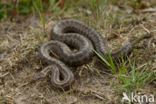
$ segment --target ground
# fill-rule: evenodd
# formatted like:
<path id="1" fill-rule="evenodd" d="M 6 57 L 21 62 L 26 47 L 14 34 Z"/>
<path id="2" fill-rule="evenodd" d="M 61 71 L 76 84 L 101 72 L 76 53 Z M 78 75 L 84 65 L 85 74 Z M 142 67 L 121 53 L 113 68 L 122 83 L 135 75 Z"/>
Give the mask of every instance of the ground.
<path id="1" fill-rule="evenodd" d="M 156 11 L 154 8 L 156 3 L 155 0 L 150 0 L 150 2 L 144 1 L 142 5 L 145 7 L 141 8 L 131 3 L 131 5 L 124 2 L 111 3 L 106 6 L 101 11 L 92 12 L 86 8 L 80 8 L 74 11 L 70 10 L 61 16 L 57 17 L 53 16 L 45 18 L 45 27 L 38 16 L 34 15 L 26 17 L 18 17 L 11 21 L 8 19 L 4 21 L 0 22 L 0 89 L 0 104 L 121 104 L 122 91 L 126 91 L 129 89 L 123 90 L 122 88 L 123 83 L 118 78 L 118 73 L 113 74 L 107 71 L 107 69 L 102 66 L 100 68 L 96 67 L 95 63 L 96 59 L 92 62 L 86 65 L 82 66 L 75 70 L 72 70 L 76 78 L 74 83 L 69 91 L 61 91 L 52 87 L 51 84 L 47 78 L 29 83 L 32 79 L 34 75 L 43 69 L 48 65 L 44 61 L 40 59 L 38 51 L 39 47 L 45 42 L 48 41 L 48 29 L 51 28 L 49 24 L 52 23 L 52 24 L 61 19 L 66 18 L 75 18 L 80 20 L 93 27 L 102 34 L 105 38 L 111 38 L 109 42 L 108 41 L 109 46 L 113 48 L 120 47 L 124 39 L 127 38 L 131 39 L 132 41 L 144 35 L 151 35 L 151 37 L 142 40 L 135 44 L 134 49 L 129 58 L 133 62 L 135 62 L 136 69 L 140 70 L 145 70 L 149 72 L 154 74 L 149 83 L 145 83 L 140 86 L 141 82 L 135 83 L 133 91 L 140 92 L 144 94 L 153 94 L 156 98 L 156 76 L 155 78 L 156 68 Z M 115 39 L 110 37 L 114 37 L 115 35 Z"/>

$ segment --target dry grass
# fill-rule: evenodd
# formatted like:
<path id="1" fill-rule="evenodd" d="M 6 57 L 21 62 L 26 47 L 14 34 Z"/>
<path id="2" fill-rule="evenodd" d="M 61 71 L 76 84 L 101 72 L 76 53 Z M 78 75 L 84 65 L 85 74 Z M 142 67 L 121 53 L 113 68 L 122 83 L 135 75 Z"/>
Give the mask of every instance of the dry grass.
<path id="1" fill-rule="evenodd" d="M 102 66 L 100 70 L 95 67 L 93 63 L 83 66 L 73 71 L 76 77 L 76 80 L 72 87 L 69 91 L 63 92 L 53 88 L 47 79 L 40 80 L 33 83 L 28 83 L 33 77 L 33 75 L 43 69 L 46 65 L 40 59 L 38 55 L 38 49 L 40 45 L 44 42 L 48 40 L 47 35 L 45 35 L 44 31 L 40 22 L 36 17 L 30 17 L 19 22 L 4 21 L 0 23 L 0 87 L 0 104 L 96 104 L 120 104 L 121 97 L 120 93 L 116 92 L 115 86 L 120 85 L 115 76 L 111 74 L 106 72 Z M 151 34 L 156 38 L 156 12 L 149 12 L 145 13 L 140 10 L 134 12 L 125 5 L 123 5 L 125 9 L 120 8 L 116 5 L 110 5 L 105 8 L 105 10 L 95 16 L 91 14 L 86 15 L 86 13 L 80 12 L 76 15 L 72 15 L 75 11 L 68 11 L 63 17 L 72 17 L 77 18 L 89 24 L 95 28 L 99 31 L 106 37 L 119 36 L 131 38 L 135 39 L 145 34 Z M 142 41 L 136 44 L 133 52 L 130 57 L 131 60 L 136 62 L 138 68 L 147 65 L 147 70 L 156 73 L 156 44 L 149 41 L 153 38 L 149 38 Z M 139 89 L 140 92 L 154 94 L 156 97 L 156 83 L 155 81 Z M 119 38 L 117 39 L 111 39 L 109 42 L 110 46 L 115 47 L 119 47 L 123 39 Z M 60 19 L 52 19 L 50 20 L 55 21 Z"/>

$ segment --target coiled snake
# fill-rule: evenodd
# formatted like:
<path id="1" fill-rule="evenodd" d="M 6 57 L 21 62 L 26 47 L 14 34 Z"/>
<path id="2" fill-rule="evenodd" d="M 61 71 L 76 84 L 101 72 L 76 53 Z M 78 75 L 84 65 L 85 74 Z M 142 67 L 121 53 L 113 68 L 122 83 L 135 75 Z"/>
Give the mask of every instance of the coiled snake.
<path id="1" fill-rule="evenodd" d="M 96 50 L 100 55 L 106 54 L 106 47 L 104 43 L 107 41 L 97 32 L 92 28 L 77 20 L 73 19 L 67 19 L 59 21 L 56 25 L 55 23 L 55 25 L 51 31 L 51 36 L 52 36 L 51 40 L 46 43 L 43 44 L 40 49 L 40 53 L 43 59 L 44 59 L 50 64 L 47 68 L 51 70 L 52 72 L 51 78 L 51 82 L 54 87 L 61 88 L 65 88 L 71 85 L 74 80 L 74 76 L 70 68 L 71 67 L 79 66 L 87 63 L 91 60 L 94 55 L 94 51 L 92 50 Z M 112 53 L 112 57 L 116 58 L 117 57 L 119 53 L 127 54 L 131 49 L 131 45 L 128 41 L 127 44 L 126 44 L 117 51 Z M 63 78 L 60 78 L 60 74 L 61 76 Z M 52 55 L 49 54 L 52 53 Z"/>

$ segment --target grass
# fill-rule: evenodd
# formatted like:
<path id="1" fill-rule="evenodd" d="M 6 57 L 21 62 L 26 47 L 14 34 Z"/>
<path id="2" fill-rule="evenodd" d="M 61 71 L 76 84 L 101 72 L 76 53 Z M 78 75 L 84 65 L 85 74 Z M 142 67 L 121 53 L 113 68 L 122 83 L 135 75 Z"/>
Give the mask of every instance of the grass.
<path id="1" fill-rule="evenodd" d="M 7 73 L 12 73 L 13 79 L 9 77 L 10 74 L 4 76 L 5 88 L 2 88 L 4 95 L 12 97 L 12 99 L 16 100 L 25 99 L 20 96 L 26 96 L 27 101 L 31 101 L 35 103 L 44 103 L 39 100 L 44 98 L 49 103 L 64 103 L 66 100 L 67 104 L 71 96 L 79 100 L 75 102 L 84 104 L 86 103 L 93 102 L 101 104 L 111 101 L 112 103 L 117 104 L 115 100 L 111 99 L 115 99 L 114 94 L 114 90 L 116 91 L 115 94 L 120 97 L 121 92 L 128 92 L 136 91 L 142 89 L 148 90 L 145 88 L 147 85 L 151 92 L 154 88 L 148 84 L 155 80 L 156 76 L 150 69 L 152 69 L 152 64 L 150 64 L 151 67 L 144 66 L 140 68 L 140 64 L 147 63 L 145 58 L 147 54 L 145 50 L 137 49 L 142 52 L 137 54 L 133 51 L 134 57 L 138 55 L 141 61 L 138 61 L 136 57 L 134 63 L 132 59 L 128 59 L 128 61 L 122 60 L 119 64 L 112 58 L 110 54 L 104 56 L 100 56 L 95 50 L 95 52 L 102 62 L 110 70 L 111 74 L 107 74 L 107 72 L 103 75 L 100 70 L 96 68 L 91 69 L 93 66 L 88 65 L 88 67 L 84 68 L 85 66 L 76 71 L 76 74 L 81 72 L 78 79 L 76 76 L 76 83 L 73 85 L 75 89 L 72 89 L 68 92 L 63 93 L 55 90 L 51 87 L 49 82 L 43 81 L 38 81 L 32 85 L 28 85 L 22 88 L 18 87 L 26 83 L 27 81 L 27 77 L 31 76 L 31 74 L 44 68 L 44 64 L 42 65 L 37 55 L 39 45 L 48 40 L 43 35 L 41 28 L 45 28 L 46 19 L 45 19 L 48 13 L 53 17 L 58 16 L 59 18 L 70 17 L 80 19 L 96 28 L 104 30 L 104 34 L 109 34 L 110 35 L 114 33 L 125 35 L 142 33 L 143 30 L 135 22 L 131 28 L 128 27 L 133 24 L 128 21 L 126 25 L 123 21 L 127 21 L 127 15 L 128 15 L 128 19 L 136 16 L 137 18 L 146 17 L 146 20 L 143 25 L 150 31 L 152 27 L 154 31 L 154 22 L 149 13 L 148 16 L 144 14 L 143 15 L 134 13 L 130 14 L 125 13 L 123 9 L 117 8 L 120 9 L 114 12 L 114 6 L 119 1 L 113 0 L 76 0 L 78 1 L 70 0 L 66 0 L 63 8 L 60 8 L 58 0 L 21 0 L 16 7 L 13 3 L 8 2 L 7 4 L 0 3 L 0 16 L 1 20 L 8 18 L 15 14 L 9 14 L 15 10 L 19 16 L 23 16 L 31 14 L 36 15 L 40 18 L 40 23 L 42 27 L 36 29 L 36 28 L 31 27 L 31 30 L 27 29 L 21 29 L 23 25 L 17 23 L 13 29 L 12 23 L 6 24 L 0 26 L 2 34 L 7 34 L 8 38 L 7 37 L 2 38 L 1 41 L 5 45 L 1 45 L 1 53 L 6 50 L 7 57 L 4 62 L 2 60 L 2 69 Z M 128 5 L 134 8 L 140 8 L 137 3 L 135 5 L 136 0 L 129 1 L 125 1 Z M 7 98 L 0 97 L 0 101 L 7 103 Z M 90 92 L 87 97 L 83 97 L 82 94 L 86 92 Z M 125 27 L 129 30 L 128 31 L 120 32 L 120 29 L 126 30 Z M 7 42 L 7 38 L 15 40 L 17 41 L 13 41 Z M 129 32 L 133 27 L 138 27 L 133 30 L 133 33 Z M 96 96 L 96 98 L 90 97 L 89 98 L 90 94 Z M 97 99 L 99 98 L 105 99 L 101 102 Z M 145 56 L 143 53 L 143 59 L 140 55 L 145 51 Z M 35 92 L 37 92 L 43 96 L 42 98 Z M 21 40 L 17 43 L 19 35 Z M 25 27 L 30 27 L 24 23 Z M 31 95 L 32 97 L 31 99 L 27 99 Z M 77 92 L 72 92 L 72 90 L 76 90 Z M 10 28 L 6 33 L 6 29 Z M 21 95 L 15 95 L 13 94 L 20 94 Z M 79 10 L 83 8 L 83 11 Z M 20 30 L 22 32 L 16 32 Z M 25 102 L 29 104 L 31 102 Z M 10 47 L 6 49 L 6 47 Z M 74 99 L 70 99 L 71 101 Z"/>
<path id="2" fill-rule="evenodd" d="M 110 69 L 111 73 L 116 74 L 117 72 L 117 67 L 116 67 L 112 57 L 111 58 L 111 54 L 105 55 L 103 56 L 99 54 L 99 53 L 94 50 L 95 54 L 99 57 L 103 64 L 105 65 Z"/>
<path id="3" fill-rule="evenodd" d="M 129 66 L 129 69 L 125 61 L 123 60 L 120 66 L 115 66 L 117 65 L 110 54 L 103 56 L 102 56 L 95 51 L 94 51 L 95 53 L 99 58 L 103 64 L 108 66 L 108 67 L 111 71 L 111 73 L 115 76 L 119 83 L 119 85 L 116 90 L 120 92 L 118 93 L 126 92 L 130 93 L 134 91 L 136 91 L 142 88 L 146 85 L 150 83 L 156 79 L 156 76 L 154 72 L 147 71 L 146 67 L 141 68 L 143 69 L 139 69 L 137 68 L 135 63 L 131 63 L 130 58 L 128 62 Z"/>
<path id="4" fill-rule="evenodd" d="M 131 65 L 130 68 L 131 71 L 129 73 L 125 67 L 124 65 L 124 68 L 120 68 L 119 70 L 118 79 L 121 84 L 121 86 L 119 86 L 120 91 L 128 92 L 129 93 L 137 91 L 140 89 L 144 88 L 145 85 L 147 85 L 152 82 L 155 78 L 155 74 L 152 72 L 148 71 L 145 69 L 143 69 L 139 70 L 135 65 L 135 63 Z"/>
<path id="5" fill-rule="evenodd" d="M 34 11 L 37 11 L 38 14 L 40 18 L 40 20 L 45 34 L 45 18 L 42 13 L 43 9 L 43 4 L 41 0 L 36 0 L 36 2 L 33 2 Z"/>
<path id="6" fill-rule="evenodd" d="M 60 11 L 60 8 L 58 4 L 58 0 L 49 0 L 45 1 L 41 0 L 21 0 L 18 2 L 15 0 L 16 1 L 12 1 L 4 2 L 0 1 L 0 20 L 4 19 L 11 16 L 11 17 L 15 17 L 17 15 L 28 15 L 34 13 L 38 13 L 39 11 L 46 14 L 46 13 L 50 12 L 52 13 L 56 13 Z"/>
<path id="7" fill-rule="evenodd" d="M 119 20 L 118 15 L 111 13 L 111 9 L 106 15 L 106 12 L 102 12 L 108 7 L 107 5 L 115 1 L 116 0 L 79 0 L 75 2 L 76 1 L 70 0 L 66 0 L 64 4 L 63 8 L 59 6 L 59 0 L 49 0 L 45 1 L 41 0 L 21 0 L 18 2 L 8 2 L 6 3 L 0 2 L 0 20 L 2 20 L 8 18 L 13 18 L 17 16 L 18 15 L 23 15 L 21 16 L 32 14 L 36 15 L 37 14 L 39 15 L 42 26 L 45 28 L 45 17 L 50 14 L 52 16 L 66 15 L 65 12 L 67 13 L 74 10 L 79 10 L 80 8 L 84 10 L 85 11 L 90 11 L 91 13 L 92 14 L 85 19 L 86 20 L 91 22 L 89 23 L 97 24 L 97 27 L 100 28 L 109 27 L 108 25 L 112 24 L 114 25 L 119 23 Z M 80 16 L 80 14 L 84 12 L 80 12 L 79 16 L 78 14 L 78 19 Z M 84 14 L 83 15 L 82 19 L 83 17 L 84 19 Z M 96 20 L 97 21 L 92 21 L 92 20 Z M 93 17 L 93 19 L 90 18 Z M 72 13 L 71 15 L 73 15 Z"/>
<path id="8" fill-rule="evenodd" d="M 7 102 L 6 98 L 5 98 L 2 96 L 0 96 L 0 104 L 7 104 Z"/>

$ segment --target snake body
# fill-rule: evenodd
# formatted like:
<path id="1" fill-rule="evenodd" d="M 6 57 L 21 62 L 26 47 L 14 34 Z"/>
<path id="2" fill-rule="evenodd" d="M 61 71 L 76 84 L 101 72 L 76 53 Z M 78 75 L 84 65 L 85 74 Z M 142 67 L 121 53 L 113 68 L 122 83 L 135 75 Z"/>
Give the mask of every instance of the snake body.
<path id="1" fill-rule="evenodd" d="M 52 73 L 51 77 L 51 81 L 52 85 L 58 88 L 65 88 L 69 86 L 73 83 L 74 79 L 74 76 L 70 68 L 71 67 L 79 66 L 87 63 L 91 60 L 94 55 L 94 51 L 92 50 L 96 50 L 100 55 L 102 55 L 106 54 L 106 46 L 104 43 L 107 41 L 102 37 L 103 36 L 94 30 L 94 29 L 79 21 L 74 19 L 64 19 L 66 20 L 62 20 L 55 24 L 55 25 L 51 31 L 51 40 L 46 43 L 43 44 L 40 49 L 40 53 L 43 59 L 44 59 L 50 64 L 47 68 L 51 69 Z M 131 45 L 129 42 L 126 44 L 117 51 L 112 53 L 112 57 L 116 58 L 117 57 L 119 53 L 126 54 L 131 50 Z M 52 52 L 52 57 L 50 54 L 51 50 Z M 61 80 L 60 76 L 61 74 L 62 78 Z"/>

